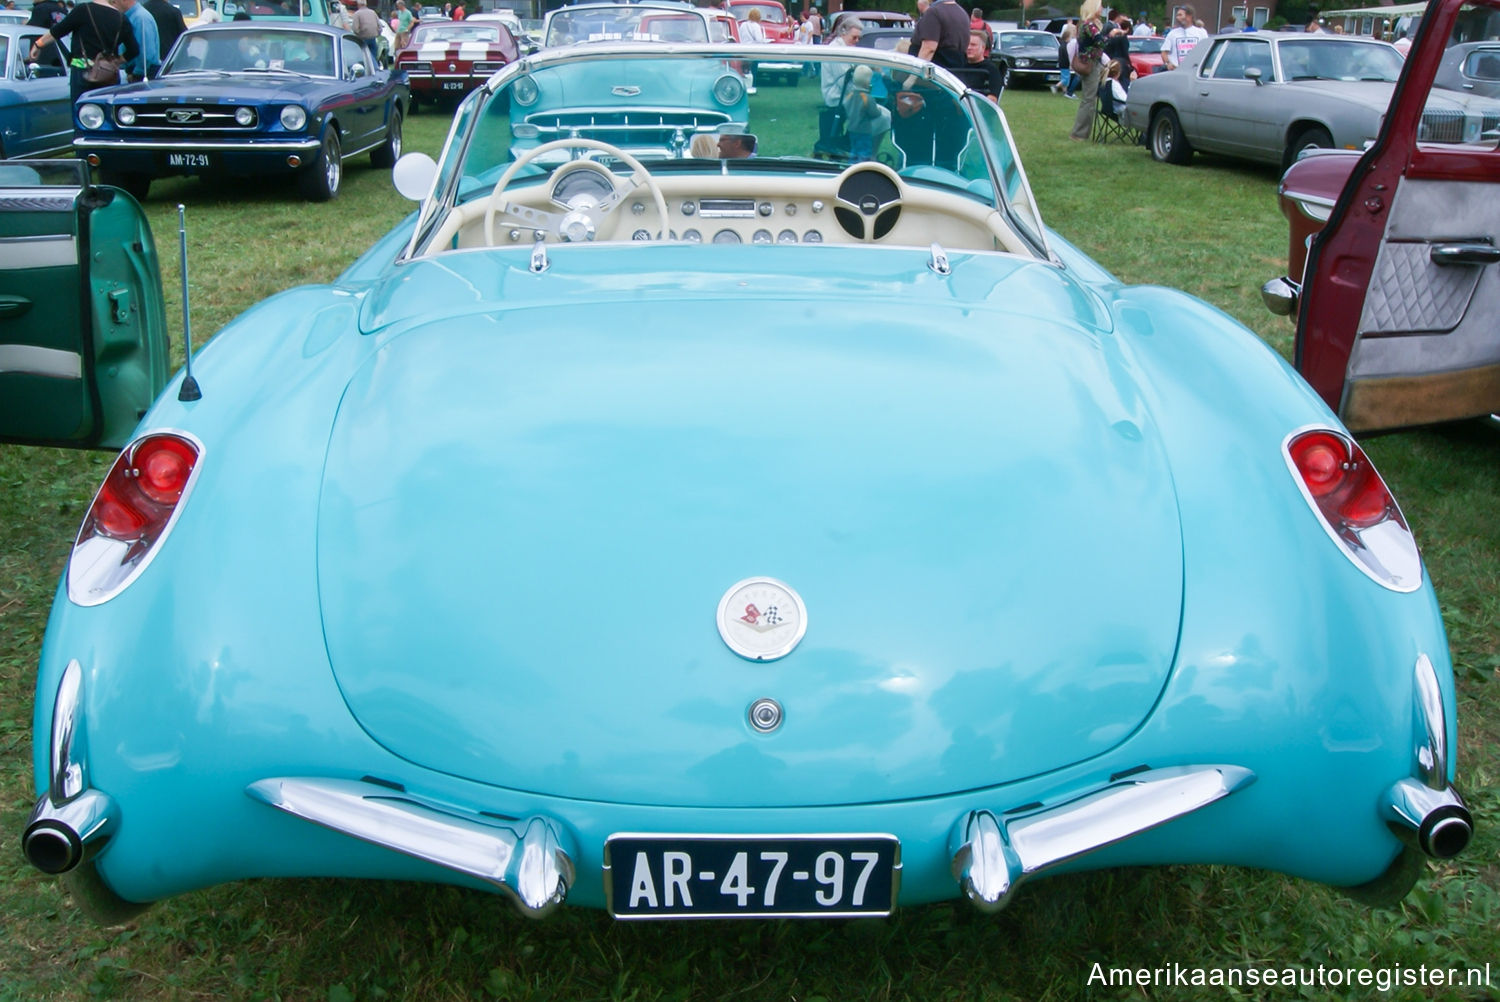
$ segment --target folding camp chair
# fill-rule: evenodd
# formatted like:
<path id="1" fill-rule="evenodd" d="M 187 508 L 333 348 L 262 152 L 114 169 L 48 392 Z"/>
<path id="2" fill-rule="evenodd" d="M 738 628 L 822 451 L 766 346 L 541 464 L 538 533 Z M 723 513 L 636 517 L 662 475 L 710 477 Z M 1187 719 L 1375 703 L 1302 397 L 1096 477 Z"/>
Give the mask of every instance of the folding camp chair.
<path id="1" fill-rule="evenodd" d="M 1098 104 L 1091 135 L 1091 142 L 1104 144 L 1115 142 L 1138 145 L 1143 141 L 1139 130 L 1125 125 L 1122 120 L 1123 108 L 1114 102 L 1109 80 L 1101 81 L 1098 91 Z"/>

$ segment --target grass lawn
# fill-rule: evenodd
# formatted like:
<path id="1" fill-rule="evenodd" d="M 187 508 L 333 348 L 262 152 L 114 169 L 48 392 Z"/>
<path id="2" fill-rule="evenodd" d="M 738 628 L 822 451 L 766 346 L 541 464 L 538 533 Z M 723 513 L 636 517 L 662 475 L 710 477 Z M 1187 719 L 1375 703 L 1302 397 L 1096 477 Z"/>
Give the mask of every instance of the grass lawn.
<path id="1" fill-rule="evenodd" d="M 1128 989 L 1090 982 L 1096 964 L 1109 967 L 1460 968 L 1489 964 L 1500 987 L 1500 840 L 1495 823 L 1500 773 L 1500 430 L 1477 423 L 1371 438 L 1365 446 L 1387 477 L 1417 534 L 1443 608 L 1460 677 L 1459 779 L 1479 822 L 1478 836 L 1459 862 L 1434 868 L 1398 910 L 1372 911 L 1320 886 L 1233 868 L 1172 868 L 1065 876 L 1028 885 L 1002 915 L 986 918 L 959 904 L 910 909 L 881 922 L 617 924 L 601 914 L 573 910 L 540 924 L 520 918 L 501 898 L 444 887 L 335 881 L 258 880 L 194 893 L 157 905 L 124 929 L 97 929 L 73 909 L 57 881 L 38 875 L 22 861 L 16 840 L 32 802 L 30 755 L 33 674 L 54 587 L 86 504 L 112 456 L 0 446 L 0 907 L 0 999 L 266 999 L 323 1000 L 624 999 L 863 1000 L 1185 998 L 1464 998 L 1464 989 L 1319 987 Z M 1153 163 L 1144 149 L 1068 142 L 1075 104 L 1044 91 L 1012 91 L 1003 100 L 1046 221 L 1125 281 L 1182 287 L 1225 310 L 1288 355 L 1292 327 L 1260 306 L 1258 286 L 1284 267 L 1287 227 L 1276 207 L 1275 172 L 1200 158 L 1187 169 Z M 411 208 L 361 157 L 347 166 L 341 197 L 326 205 L 306 205 L 283 185 L 213 187 L 180 179 L 155 185 L 148 208 L 160 251 L 172 328 L 180 329 L 175 204 L 188 204 L 195 331 L 199 342 L 254 302 L 291 285 L 330 280 Z M 438 152 L 449 119 L 429 112 L 407 120 L 407 148 Z"/>

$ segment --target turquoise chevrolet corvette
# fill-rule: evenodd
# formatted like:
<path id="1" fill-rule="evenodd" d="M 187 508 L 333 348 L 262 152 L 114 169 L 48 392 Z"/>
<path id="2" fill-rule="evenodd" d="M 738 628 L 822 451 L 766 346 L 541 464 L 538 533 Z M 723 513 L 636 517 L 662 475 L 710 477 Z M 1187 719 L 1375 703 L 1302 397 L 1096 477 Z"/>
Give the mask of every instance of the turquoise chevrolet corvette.
<path id="1" fill-rule="evenodd" d="M 1453 857 L 1469 842 L 1473 820 L 1453 785 L 1456 729 L 1451 663 L 1435 596 L 1402 512 L 1357 442 L 1282 359 L 1225 315 L 1176 290 L 1122 285 L 1044 224 L 1001 111 L 945 71 L 898 54 L 836 46 L 807 48 L 823 88 L 742 93 L 729 64 L 754 60 L 754 47 L 625 43 L 548 49 L 508 66 L 462 101 L 441 159 L 403 156 L 393 177 L 420 207 L 331 285 L 292 288 L 234 320 L 170 379 L 154 248 L 133 200 L 61 164 L 6 175 L 0 327 L 0 430 L 11 439 L 120 449 L 84 520 L 57 594 L 35 690 L 35 806 L 21 836 L 30 863 L 71 882 L 77 902 L 106 919 L 192 888 L 263 875 L 424 879 L 502 892 L 530 915 L 574 903 L 627 919 L 866 916 L 955 897 L 995 911 L 1027 880 L 1086 867 L 1215 862 L 1273 869 L 1388 901 L 1404 895 L 1429 857 Z M 704 95 L 661 83 L 719 79 L 744 115 L 701 114 Z"/>

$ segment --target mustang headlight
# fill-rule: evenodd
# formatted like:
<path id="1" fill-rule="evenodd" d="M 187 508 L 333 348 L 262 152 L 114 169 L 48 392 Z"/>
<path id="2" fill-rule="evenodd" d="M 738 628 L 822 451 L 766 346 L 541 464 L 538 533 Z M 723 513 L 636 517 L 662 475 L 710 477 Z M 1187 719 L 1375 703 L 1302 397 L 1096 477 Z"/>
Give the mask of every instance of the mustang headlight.
<path id="1" fill-rule="evenodd" d="M 728 106 L 737 104 L 745 95 L 745 87 L 741 79 L 736 75 L 725 75 L 717 80 L 713 88 L 714 97 L 719 103 Z"/>
<path id="2" fill-rule="evenodd" d="M 280 121 L 283 127 L 290 131 L 301 131 L 307 124 L 307 114 L 302 107 L 294 105 L 284 106 L 280 114 Z"/>
<path id="3" fill-rule="evenodd" d="M 235 120 L 238 125 L 245 127 L 253 125 L 256 120 L 256 114 L 254 109 L 249 107 L 238 107 L 235 112 Z"/>
<path id="4" fill-rule="evenodd" d="M 533 79 L 527 75 L 517 79 L 513 84 L 511 90 L 513 100 L 518 104 L 528 107 L 536 103 L 539 97 L 539 89 Z"/>
<path id="5" fill-rule="evenodd" d="M 80 105 L 77 112 L 79 123 L 86 129 L 100 129 L 105 121 L 105 114 L 101 106 L 91 103 Z"/>
<path id="6" fill-rule="evenodd" d="M 119 124 L 127 126 L 133 125 L 136 120 L 136 110 L 128 106 L 123 106 L 116 110 L 116 119 Z"/>

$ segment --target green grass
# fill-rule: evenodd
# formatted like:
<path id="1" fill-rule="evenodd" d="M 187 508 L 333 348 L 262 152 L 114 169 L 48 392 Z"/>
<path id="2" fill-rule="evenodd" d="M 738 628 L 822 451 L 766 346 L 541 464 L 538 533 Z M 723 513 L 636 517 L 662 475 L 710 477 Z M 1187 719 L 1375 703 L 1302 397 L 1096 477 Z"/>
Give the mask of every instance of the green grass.
<path id="1" fill-rule="evenodd" d="M 1028 885 L 1000 917 L 983 917 L 958 904 L 909 909 L 886 921 L 772 924 L 631 925 L 577 910 L 538 924 L 520 918 L 499 898 L 445 887 L 322 880 L 260 880 L 193 893 L 158 905 L 124 929 L 97 929 L 75 911 L 57 884 L 21 862 L 15 839 L 32 801 L 29 758 L 32 675 L 53 589 L 77 524 L 109 457 L 0 446 L 0 957 L 0 1001 L 53 999 L 624 999 L 868 1000 L 1168 998 L 1363 998 L 1377 993 L 1350 988 L 1154 989 L 1142 993 L 1088 984 L 1092 967 L 1300 965 L 1365 968 L 1500 964 L 1500 840 L 1493 825 L 1500 790 L 1500 533 L 1500 433 L 1472 424 L 1372 438 L 1367 443 L 1418 533 L 1450 630 L 1461 704 L 1460 780 L 1481 823 L 1476 841 L 1458 862 L 1433 869 L 1398 911 L 1371 911 L 1317 885 L 1231 868 L 1172 868 L 1067 876 Z M 1275 206 L 1275 172 L 1200 159 L 1189 169 L 1154 164 L 1143 150 L 1068 142 L 1074 104 L 1046 93 L 1011 92 L 1004 102 L 1047 221 L 1124 280 L 1184 287 L 1237 317 L 1286 354 L 1291 326 L 1263 310 L 1256 291 L 1285 261 L 1286 228 Z M 179 317 L 175 203 L 188 204 L 195 330 L 200 341 L 253 302 L 292 284 L 330 279 L 409 210 L 383 173 L 352 164 L 337 202 L 309 207 L 279 185 L 213 188 L 191 181 L 161 182 L 147 205 L 160 247 L 173 331 Z M 437 152 L 448 121 L 427 113 L 407 122 L 407 148 Z M 1385 997 L 1465 997 L 1462 992 L 1404 988 Z"/>

